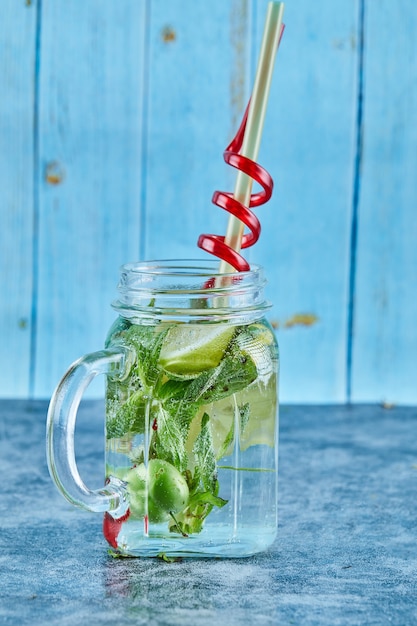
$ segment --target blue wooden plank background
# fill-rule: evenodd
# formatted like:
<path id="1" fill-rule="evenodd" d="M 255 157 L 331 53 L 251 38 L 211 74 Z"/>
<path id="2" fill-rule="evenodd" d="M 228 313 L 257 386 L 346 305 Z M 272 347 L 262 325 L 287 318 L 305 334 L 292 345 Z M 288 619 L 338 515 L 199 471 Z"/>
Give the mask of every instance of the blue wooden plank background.
<path id="1" fill-rule="evenodd" d="M 1 322 L 1 361 L 4 365 L 1 386 L 2 395 L 24 395 L 28 393 L 31 365 L 31 334 L 32 322 L 34 241 L 33 237 L 34 219 L 33 203 L 34 199 L 34 146 L 35 110 L 34 101 L 36 62 L 36 13 L 16 6 L 15 0 L 6 0 L 2 3 L 0 25 L 0 172 L 1 206 L 0 248 L 1 292 L 0 310 Z"/>
<path id="2" fill-rule="evenodd" d="M 64 0 L 2 0 L 0 11 L 0 170 L 2 227 L 0 231 L 1 290 L 0 315 L 2 335 L 0 397 L 48 397 L 69 363 L 85 352 L 100 348 L 114 315 L 111 308 L 121 262 L 156 257 L 202 257 L 195 243 L 200 232 L 224 232 L 228 217 L 209 202 L 214 189 L 233 189 L 234 173 L 223 164 L 222 151 L 236 130 L 252 85 L 268 0 L 212 0 L 210 4 L 188 0 L 93 0 L 69 3 Z M 271 202 L 258 210 L 263 229 L 260 241 L 247 254 L 249 261 L 264 264 L 269 280 L 268 294 L 274 305 L 270 318 L 277 330 L 282 359 L 281 398 L 283 402 L 328 402 L 361 401 L 411 404 L 417 402 L 417 217 L 417 48 L 415 44 L 417 4 L 409 0 L 394 4 L 385 0 L 323 0 L 319 5 L 303 0 L 285 6 L 286 30 L 277 59 L 259 160 L 274 176 L 275 192 Z M 93 387 L 92 396 L 101 393 L 101 387 Z"/>
<path id="3" fill-rule="evenodd" d="M 357 401 L 367 401 L 378 395 L 390 402 L 415 403 L 417 398 L 417 108 L 417 4 L 411 0 L 394 3 L 384 0 L 378 3 L 368 2 L 364 23 L 365 50 L 364 61 L 363 127 L 363 146 L 357 228 L 357 249 L 352 356 L 352 398 Z"/>

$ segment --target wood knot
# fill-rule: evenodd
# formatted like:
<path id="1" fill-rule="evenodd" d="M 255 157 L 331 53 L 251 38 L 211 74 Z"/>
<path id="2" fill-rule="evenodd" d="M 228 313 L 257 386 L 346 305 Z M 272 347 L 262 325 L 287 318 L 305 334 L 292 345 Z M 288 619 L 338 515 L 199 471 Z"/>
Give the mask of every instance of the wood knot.
<path id="1" fill-rule="evenodd" d="M 166 26 L 162 31 L 162 39 L 164 43 L 171 43 L 175 41 L 176 39 L 176 33 L 172 27 L 168 26 Z"/>
<path id="2" fill-rule="evenodd" d="M 45 179 L 48 184 L 53 185 L 58 185 L 62 183 L 64 178 L 64 170 L 60 163 L 54 161 L 47 164 L 45 170 Z"/>

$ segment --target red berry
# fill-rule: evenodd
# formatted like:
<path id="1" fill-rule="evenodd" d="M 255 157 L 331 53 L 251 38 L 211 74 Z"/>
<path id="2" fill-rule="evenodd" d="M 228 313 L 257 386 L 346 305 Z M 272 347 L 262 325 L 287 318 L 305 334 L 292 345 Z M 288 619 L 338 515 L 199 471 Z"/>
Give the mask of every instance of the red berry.
<path id="1" fill-rule="evenodd" d="M 122 524 L 128 519 L 130 514 L 129 508 L 126 513 L 121 517 L 116 519 L 111 516 L 108 512 L 105 513 L 103 523 L 103 533 L 106 539 L 110 545 L 114 548 L 118 548 L 117 539 L 118 535 L 120 531 Z"/>

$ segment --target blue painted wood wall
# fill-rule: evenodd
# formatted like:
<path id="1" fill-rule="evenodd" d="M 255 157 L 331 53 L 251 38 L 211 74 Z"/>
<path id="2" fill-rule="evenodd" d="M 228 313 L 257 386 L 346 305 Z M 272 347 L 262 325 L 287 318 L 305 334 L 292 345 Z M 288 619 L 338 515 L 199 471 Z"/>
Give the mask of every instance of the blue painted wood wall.
<path id="1" fill-rule="evenodd" d="M 194 243 L 201 232 L 224 232 L 227 216 L 209 203 L 213 190 L 233 188 L 234 174 L 222 162 L 222 151 L 236 129 L 252 84 L 267 0 L 73 0 L 0 0 L 0 164 L 1 360 L 0 395 L 4 397 L 48 397 L 69 363 L 82 354 L 100 348 L 114 315 L 109 305 L 114 296 L 121 262 L 158 257 L 202 257 Z M 275 305 L 270 317 L 277 329 L 282 355 L 281 398 L 286 402 L 380 402 L 408 404 L 417 402 L 417 9 L 416 0 L 323 0 L 319 3 L 288 0 L 285 13 L 286 31 L 277 60 L 260 158 L 275 179 L 275 193 L 270 203 L 259 211 L 264 233 L 247 259 L 265 265 L 269 281 L 268 295 Z"/>

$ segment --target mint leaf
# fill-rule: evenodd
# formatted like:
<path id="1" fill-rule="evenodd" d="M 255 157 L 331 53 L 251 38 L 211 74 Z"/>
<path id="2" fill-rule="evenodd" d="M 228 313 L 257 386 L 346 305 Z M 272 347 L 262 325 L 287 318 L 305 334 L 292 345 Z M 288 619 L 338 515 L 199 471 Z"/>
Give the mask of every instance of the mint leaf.
<path id="1" fill-rule="evenodd" d="M 166 400 L 171 401 L 181 401 L 185 396 L 190 385 L 192 381 L 188 380 L 184 381 L 185 380 L 170 379 L 163 383 L 157 390 L 158 398 L 162 401 Z"/>
<path id="2" fill-rule="evenodd" d="M 107 405 L 107 414 L 112 414 L 112 407 L 116 405 L 118 409 L 115 416 L 107 421 L 106 428 L 106 435 L 108 439 L 122 437 L 129 432 L 137 434 L 145 431 L 145 425 L 146 405 L 150 400 L 143 395 L 143 391 L 140 390 L 130 395 L 126 401 L 120 405 L 114 400 L 108 398 Z"/>
<path id="3" fill-rule="evenodd" d="M 233 418 L 229 431 L 226 436 L 224 441 L 217 455 L 218 459 L 220 459 L 224 456 L 225 456 L 227 452 L 232 444 L 234 440 L 235 434 L 235 421 Z"/>
<path id="4" fill-rule="evenodd" d="M 132 325 L 124 335 L 124 342 L 130 347 L 135 349 L 137 357 L 135 365 L 143 385 L 148 388 L 153 387 L 161 373 L 158 365 L 158 361 L 163 342 L 168 331 L 168 328 L 156 333 L 156 326 L 136 325 Z"/>
<path id="5" fill-rule="evenodd" d="M 215 506 L 220 508 L 226 505 L 227 501 L 210 492 L 196 492 L 190 499 L 188 506 L 184 511 L 176 515 L 173 521 L 170 525 L 170 532 L 178 532 L 185 535 L 195 534 L 201 532 L 206 518 Z M 216 480 L 216 492 L 218 488 L 218 484 Z"/>
<path id="6" fill-rule="evenodd" d="M 209 504 L 213 506 L 220 508 L 226 505 L 228 501 L 224 499 L 217 496 L 210 492 L 199 492 L 194 495 L 190 500 L 189 506 L 191 508 L 197 504 Z"/>
<path id="7" fill-rule="evenodd" d="M 122 344 L 134 349 L 136 356 L 135 362 L 132 366 L 126 381 L 117 382 L 109 381 L 107 388 L 107 415 L 112 415 L 112 408 L 117 405 L 117 410 L 114 416 L 107 421 L 107 438 L 121 437 L 128 433 L 138 434 L 145 432 L 145 421 L 147 414 L 147 404 L 150 404 L 148 419 L 151 424 L 155 417 L 153 413 L 157 397 L 153 390 L 160 375 L 160 371 L 157 365 L 160 351 L 167 329 L 155 333 L 156 326 L 142 326 L 132 325 L 121 334 L 119 338 Z"/>
<path id="8" fill-rule="evenodd" d="M 257 369 L 255 363 L 249 355 L 239 353 L 226 356 L 217 367 L 204 372 L 197 378 L 191 381 L 185 392 L 184 400 L 190 402 L 201 404 L 209 404 L 229 396 L 245 388 L 257 378 Z"/>
<path id="9" fill-rule="evenodd" d="M 157 558 L 161 559 L 162 560 L 167 563 L 172 563 L 177 562 L 182 560 L 181 557 L 173 557 L 169 556 L 165 553 L 163 552 L 161 552 L 157 554 Z"/>
<path id="10" fill-rule="evenodd" d="M 214 452 L 211 432 L 209 424 L 209 416 L 206 412 L 202 418 L 201 425 L 201 429 L 195 441 L 193 450 L 195 457 L 196 469 L 203 485 L 204 489 L 211 492 L 215 490 L 217 476 L 216 461 Z"/>
<path id="11" fill-rule="evenodd" d="M 156 418 L 156 429 L 152 442 L 152 454 L 157 458 L 165 460 L 175 466 L 181 472 L 185 471 L 187 466 L 188 458 L 185 447 L 187 433 L 179 420 L 173 415 L 160 406 Z"/>

